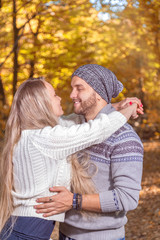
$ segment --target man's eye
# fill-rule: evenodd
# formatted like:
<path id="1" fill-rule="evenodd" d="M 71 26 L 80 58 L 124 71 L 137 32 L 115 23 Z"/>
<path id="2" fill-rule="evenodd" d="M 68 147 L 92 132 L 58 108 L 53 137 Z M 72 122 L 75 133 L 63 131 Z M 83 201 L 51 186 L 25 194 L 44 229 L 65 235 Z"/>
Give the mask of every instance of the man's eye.
<path id="1" fill-rule="evenodd" d="M 83 88 L 78 88 L 78 92 L 79 91 L 83 90 Z"/>

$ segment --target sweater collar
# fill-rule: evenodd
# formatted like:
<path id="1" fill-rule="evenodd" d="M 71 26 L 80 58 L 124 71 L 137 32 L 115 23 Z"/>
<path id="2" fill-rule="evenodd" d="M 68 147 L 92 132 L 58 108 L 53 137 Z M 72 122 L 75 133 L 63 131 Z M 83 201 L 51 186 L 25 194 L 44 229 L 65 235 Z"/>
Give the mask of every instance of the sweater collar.
<path id="1" fill-rule="evenodd" d="M 115 109 L 110 102 L 109 104 L 107 104 L 104 108 L 103 107 L 99 113 L 103 113 L 108 114 L 114 111 L 115 111 Z"/>

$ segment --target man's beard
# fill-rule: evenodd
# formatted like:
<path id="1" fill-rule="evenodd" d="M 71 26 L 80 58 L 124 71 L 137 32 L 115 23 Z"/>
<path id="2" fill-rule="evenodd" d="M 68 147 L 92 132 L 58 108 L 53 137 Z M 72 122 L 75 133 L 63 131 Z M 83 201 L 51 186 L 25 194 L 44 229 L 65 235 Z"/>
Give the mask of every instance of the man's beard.
<path id="1" fill-rule="evenodd" d="M 94 111 L 95 106 L 97 105 L 96 99 L 96 95 L 94 92 L 93 94 L 89 96 L 89 98 L 85 101 L 81 102 L 81 105 L 79 109 L 75 109 L 74 111 L 76 114 L 83 115 L 87 115 Z"/>

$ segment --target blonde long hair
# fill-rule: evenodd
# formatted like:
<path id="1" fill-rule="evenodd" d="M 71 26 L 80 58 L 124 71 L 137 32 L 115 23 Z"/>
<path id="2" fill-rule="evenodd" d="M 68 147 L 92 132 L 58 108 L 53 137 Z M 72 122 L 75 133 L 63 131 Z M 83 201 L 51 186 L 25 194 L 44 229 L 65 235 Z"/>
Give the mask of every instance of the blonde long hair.
<path id="1" fill-rule="evenodd" d="M 12 158 L 14 147 L 19 140 L 21 135 L 22 130 L 29 129 L 40 129 L 49 126 L 53 127 L 57 124 L 58 120 L 56 116 L 54 115 L 50 97 L 48 91 L 46 87 L 44 78 L 31 78 L 22 83 L 16 92 L 14 97 L 9 116 L 6 126 L 4 142 L 4 146 L 2 152 L 0 162 L 0 232 L 11 215 L 13 211 L 13 201 L 11 193 L 11 190 L 14 189 L 13 182 L 13 173 Z M 90 194 L 95 192 L 94 184 L 92 183 L 91 178 L 86 171 L 89 166 L 88 162 L 84 157 L 80 164 L 78 160 L 76 153 L 71 157 L 72 169 L 72 180 L 71 182 L 73 190 L 78 193 L 85 194 L 90 193 Z M 85 182 L 85 188 L 84 185 L 84 180 Z"/>
<path id="2" fill-rule="evenodd" d="M 71 186 L 72 192 L 82 194 L 92 194 L 97 193 L 97 191 L 93 181 L 92 182 L 92 177 L 97 173 L 98 169 L 96 165 L 89 160 L 89 155 L 85 153 L 84 154 L 83 151 L 79 154 L 73 154 L 71 157 L 72 172 L 71 177 Z M 88 222 L 90 218 L 91 217 L 97 217 L 97 213 L 93 212 L 85 211 L 82 210 L 79 212 L 83 217 L 88 218 Z"/>
<path id="3" fill-rule="evenodd" d="M 79 154 L 73 154 L 71 157 L 72 170 L 71 179 L 71 184 L 72 192 L 82 194 L 91 194 L 96 193 L 96 189 L 94 184 L 92 180 L 92 177 L 96 174 L 98 170 L 96 165 L 90 162 L 88 154 L 82 152 Z"/>
<path id="4" fill-rule="evenodd" d="M 49 94 L 47 89 L 45 86 L 45 82 L 43 78 L 36 78 L 32 79 L 29 79 L 21 84 L 16 93 L 14 97 L 6 127 L 5 133 L 4 144 L 1 156 L 0 163 L 0 232 L 4 225 L 7 220 L 11 215 L 13 210 L 13 201 L 11 191 L 13 188 L 13 175 L 12 159 L 13 151 L 15 144 L 19 141 L 21 134 L 22 130 L 27 129 L 38 129 L 43 128 L 46 126 L 50 126 L 54 127 L 57 123 L 57 119 L 54 115 Z"/>

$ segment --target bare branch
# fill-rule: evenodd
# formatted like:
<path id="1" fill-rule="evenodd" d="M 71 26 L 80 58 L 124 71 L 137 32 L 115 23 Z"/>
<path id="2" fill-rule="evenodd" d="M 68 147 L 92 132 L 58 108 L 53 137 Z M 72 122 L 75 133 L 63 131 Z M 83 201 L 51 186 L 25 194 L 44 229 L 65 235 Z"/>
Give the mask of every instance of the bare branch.
<path id="1" fill-rule="evenodd" d="M 18 29 L 20 31 L 23 27 L 23 30 L 26 25 L 27 24 L 34 18 L 39 14 L 36 13 L 34 14 L 32 14 L 34 15 L 30 18 Z"/>
<path id="2" fill-rule="evenodd" d="M 28 23 L 32 34 L 34 35 L 34 33 L 31 26 L 30 21 L 28 22 L 30 23 Z M 27 15 L 27 19 L 29 20 L 28 13 Z"/>
<path id="3" fill-rule="evenodd" d="M 23 35 L 23 31 L 18 37 L 12 49 L 6 57 L 4 61 L 1 63 L 0 64 L 0 69 L 6 61 L 14 51 L 17 46 L 19 40 Z M 23 30 L 24 30 L 24 29 L 23 28 Z"/>
<path id="4" fill-rule="evenodd" d="M 6 57 L 4 61 L 1 63 L 0 64 L 0 69 L 6 61 L 14 51 L 17 46 L 19 39 L 23 36 L 23 32 L 26 25 L 27 24 L 31 21 L 29 20 L 32 20 L 35 16 L 39 15 L 35 13 L 35 14 L 24 23 L 23 26 L 21 26 L 18 30 L 19 32 L 22 28 L 22 32 L 18 37 L 12 49 Z"/>
<path id="5" fill-rule="evenodd" d="M 28 0 L 28 2 L 26 2 L 20 7 L 18 7 L 20 8 L 16 10 L 16 13 L 25 6 L 29 3 L 33 2 L 31 1 L 33 0 Z"/>

